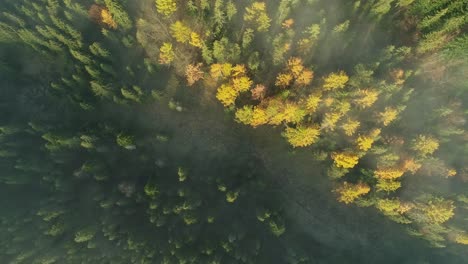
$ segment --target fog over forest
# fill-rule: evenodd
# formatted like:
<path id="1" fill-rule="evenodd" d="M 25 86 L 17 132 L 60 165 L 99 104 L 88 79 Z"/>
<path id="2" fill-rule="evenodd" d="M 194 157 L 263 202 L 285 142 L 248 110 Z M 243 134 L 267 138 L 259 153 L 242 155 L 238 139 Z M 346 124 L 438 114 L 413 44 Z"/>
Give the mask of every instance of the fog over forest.
<path id="1" fill-rule="evenodd" d="M 1 0 L 0 5 L 0 233 L 0 263 L 13 264 L 153 264 L 225 264 L 406 263 L 411 264 L 468 263 L 468 136 L 466 129 L 468 95 L 468 2 L 464 0 L 21 0 Z"/>

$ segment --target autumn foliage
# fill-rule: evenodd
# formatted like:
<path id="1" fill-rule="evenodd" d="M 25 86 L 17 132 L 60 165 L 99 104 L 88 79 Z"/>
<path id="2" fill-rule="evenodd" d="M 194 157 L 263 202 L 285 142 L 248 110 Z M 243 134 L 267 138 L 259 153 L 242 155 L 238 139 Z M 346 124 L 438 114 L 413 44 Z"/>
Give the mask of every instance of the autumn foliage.
<path id="1" fill-rule="evenodd" d="M 190 64 L 186 67 L 186 71 L 185 75 L 187 80 L 188 85 L 191 86 L 197 81 L 203 78 L 204 73 L 201 69 L 201 67 L 204 65 L 201 63 L 197 63 L 199 64 Z"/>
<path id="2" fill-rule="evenodd" d="M 112 16 L 107 8 L 103 6 L 95 4 L 93 4 L 88 11 L 88 14 L 91 19 L 92 20 L 101 25 L 112 29 L 116 29 L 117 28 L 117 24 L 114 20 Z"/>
<path id="3" fill-rule="evenodd" d="M 310 127 L 303 126 L 299 126 L 295 128 L 289 127 L 288 126 L 283 134 L 283 135 L 287 140 L 293 147 L 303 147 L 308 146 L 314 143 L 318 138 L 320 134 L 320 131 L 317 126 L 308 126 Z"/>
<path id="4" fill-rule="evenodd" d="M 370 192 L 371 188 L 367 185 L 363 183 L 354 184 L 346 182 L 344 182 L 334 191 L 338 193 L 338 201 L 348 204 L 354 201 L 358 198 Z"/>
<path id="5" fill-rule="evenodd" d="M 352 168 L 357 165 L 359 160 L 359 156 L 353 153 L 349 152 L 336 152 L 331 154 L 331 156 L 334 161 L 334 164 L 338 167 L 349 169 Z"/>

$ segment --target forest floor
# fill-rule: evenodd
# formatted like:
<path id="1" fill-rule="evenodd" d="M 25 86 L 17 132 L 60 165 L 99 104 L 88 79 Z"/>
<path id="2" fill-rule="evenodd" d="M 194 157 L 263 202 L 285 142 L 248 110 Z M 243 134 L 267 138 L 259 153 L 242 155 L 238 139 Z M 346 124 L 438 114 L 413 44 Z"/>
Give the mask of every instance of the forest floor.
<path id="1" fill-rule="evenodd" d="M 406 233 L 402 226 L 387 219 L 370 208 L 361 208 L 354 206 L 348 206 L 337 202 L 332 190 L 331 180 L 327 178 L 324 166 L 315 161 L 310 150 L 292 150 L 276 129 L 269 127 L 250 128 L 234 122 L 230 113 L 226 113 L 221 106 L 210 100 L 198 98 L 196 103 L 192 94 L 198 92 L 184 86 L 185 91 L 179 92 L 179 99 L 186 102 L 181 113 L 169 109 L 164 103 L 155 105 L 146 110 L 152 117 L 153 123 L 161 125 L 162 119 L 165 128 L 172 131 L 171 140 L 177 141 L 177 149 L 172 149 L 174 156 L 193 157 L 197 160 L 207 159 L 211 156 L 219 156 L 234 151 L 242 151 L 238 155 L 253 154 L 263 162 L 258 165 L 266 168 L 265 177 L 272 181 L 281 195 L 280 200 L 284 201 L 284 208 L 292 226 L 286 228 L 298 233 L 309 235 L 315 242 L 310 251 L 315 251 L 318 259 L 331 263 L 438 263 L 433 261 L 438 259 L 442 260 L 447 253 L 443 248 L 427 252 L 427 243 Z M 144 117 L 141 122 L 149 122 Z"/>

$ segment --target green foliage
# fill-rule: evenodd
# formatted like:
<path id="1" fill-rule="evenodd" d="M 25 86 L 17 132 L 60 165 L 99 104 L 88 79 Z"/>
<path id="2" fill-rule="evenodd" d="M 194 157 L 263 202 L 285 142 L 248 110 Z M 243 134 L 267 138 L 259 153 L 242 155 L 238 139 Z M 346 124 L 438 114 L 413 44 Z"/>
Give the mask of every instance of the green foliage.
<path id="1" fill-rule="evenodd" d="M 134 137 L 132 136 L 127 135 L 123 134 L 118 134 L 116 140 L 117 144 L 122 147 L 130 150 L 135 148 L 134 141 Z"/>
<path id="2" fill-rule="evenodd" d="M 83 229 L 76 232 L 75 235 L 74 241 L 78 243 L 88 242 L 89 241 L 94 238 L 95 234 L 95 231 L 88 229 Z"/>
<path id="3" fill-rule="evenodd" d="M 214 41 L 213 46 L 213 57 L 220 63 L 231 62 L 235 62 L 239 60 L 240 55 L 241 51 L 239 45 L 237 44 L 232 43 L 226 38 L 222 38 L 222 39 L 218 41 Z"/>
<path id="4" fill-rule="evenodd" d="M 133 23 L 129 16 L 129 15 L 124 8 L 124 7 L 119 1 L 121 0 L 104 0 L 105 4 L 112 16 L 115 21 L 120 26 L 125 30 L 129 30 L 133 27 Z"/>

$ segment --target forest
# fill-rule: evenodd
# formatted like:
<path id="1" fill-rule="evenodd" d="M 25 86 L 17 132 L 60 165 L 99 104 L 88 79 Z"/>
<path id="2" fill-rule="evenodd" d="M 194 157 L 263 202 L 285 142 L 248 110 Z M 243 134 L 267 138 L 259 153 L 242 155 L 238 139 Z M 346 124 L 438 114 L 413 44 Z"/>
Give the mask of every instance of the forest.
<path id="1" fill-rule="evenodd" d="M 462 0 L 51 0 L 2 0 L 0 4 L 0 243 L 0 263 L 13 264 L 153 264 L 217 264 L 412 263 L 468 263 L 468 106 L 468 1 Z"/>

